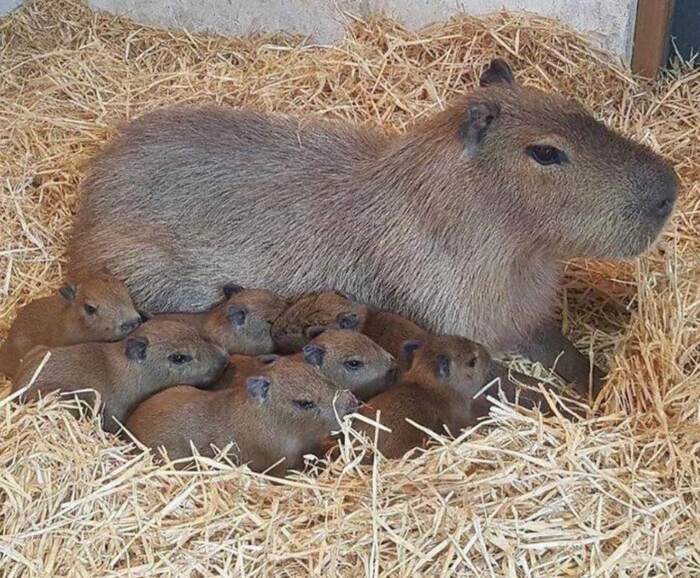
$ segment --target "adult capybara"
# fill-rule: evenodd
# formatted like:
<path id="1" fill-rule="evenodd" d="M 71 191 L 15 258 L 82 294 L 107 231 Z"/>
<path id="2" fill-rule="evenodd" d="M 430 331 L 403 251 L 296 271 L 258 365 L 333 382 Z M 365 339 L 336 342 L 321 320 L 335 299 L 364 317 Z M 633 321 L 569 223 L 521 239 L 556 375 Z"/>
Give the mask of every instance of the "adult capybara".
<path id="1" fill-rule="evenodd" d="M 79 277 L 104 266 L 126 281 L 138 305 L 151 312 L 205 308 L 216 299 L 218 287 L 229 281 L 265 287 L 285 296 L 331 287 L 345 292 L 360 302 L 407 316 L 430 331 L 468 336 L 497 353 L 513 347 L 558 370 L 565 378 L 587 383 L 590 367 L 553 322 L 563 261 L 575 257 L 623 258 L 638 255 L 654 241 L 672 212 L 679 183 L 670 165 L 653 151 L 610 130 L 573 100 L 517 84 L 506 62 L 495 59 L 482 75 L 480 86 L 404 134 L 391 137 L 375 129 L 336 122 L 290 119 L 246 110 L 174 108 L 151 113 L 126 126 L 121 135 L 94 160 L 84 184 L 84 195 L 69 250 L 69 273 Z"/>
<path id="2" fill-rule="evenodd" d="M 49 347 L 65 346 L 79 343 L 120 340 L 137 328 L 141 320 L 123 283 L 111 275 L 98 274 L 78 284 L 65 283 L 55 294 L 34 300 L 20 310 L 10 329 L 6 340 L 0 349 L 0 372 L 13 378 L 24 356 L 35 346 L 42 345 Z"/>

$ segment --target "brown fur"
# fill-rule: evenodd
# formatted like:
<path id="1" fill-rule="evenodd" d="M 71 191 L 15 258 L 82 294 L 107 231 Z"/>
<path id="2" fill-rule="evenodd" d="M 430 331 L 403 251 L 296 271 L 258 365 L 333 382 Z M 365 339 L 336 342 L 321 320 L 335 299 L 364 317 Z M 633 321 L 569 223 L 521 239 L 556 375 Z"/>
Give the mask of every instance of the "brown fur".
<path id="1" fill-rule="evenodd" d="M 349 315 L 356 315 L 357 323 L 352 329 L 363 333 L 397 359 L 401 359 L 401 346 L 407 340 L 425 340 L 429 334 L 416 324 L 403 316 L 358 304 L 337 291 L 325 291 L 306 295 L 295 301 L 280 315 L 273 325 L 272 332 L 277 348 L 283 352 L 299 351 L 310 341 L 313 334 L 319 331 L 339 327 L 342 320 L 347 320 Z"/>
<path id="2" fill-rule="evenodd" d="M 363 414 L 374 419 L 377 411 L 380 411 L 380 422 L 391 430 L 390 434 L 380 430 L 377 449 L 387 458 L 398 458 L 410 450 L 424 444 L 426 434 L 407 422 L 408 418 L 436 432 L 458 434 L 460 430 L 475 422 L 482 413 L 475 413 L 473 406 L 474 395 L 486 384 L 491 372 L 491 358 L 483 347 L 464 338 L 448 336 L 434 337 L 427 343 L 421 345 L 415 352 L 408 371 L 404 373 L 396 386 L 373 398 L 360 410 Z M 439 374 L 438 356 L 444 356 L 449 362 L 449 376 Z M 354 428 L 373 436 L 373 427 L 360 421 Z"/>
<path id="3" fill-rule="evenodd" d="M 344 295 L 336 291 L 321 291 L 303 295 L 292 302 L 289 306 L 276 320 L 272 327 L 272 334 L 276 349 L 280 353 L 286 354 L 299 352 L 307 344 L 311 341 L 316 333 L 329 329 L 344 329 L 361 330 L 365 323 L 369 311 L 367 307 L 349 299 Z M 344 323 L 348 321 L 352 322 L 352 327 Z"/>
<path id="4" fill-rule="evenodd" d="M 274 321 L 286 308 L 286 302 L 269 291 L 258 289 L 242 289 L 214 307 L 210 311 L 195 313 L 166 313 L 154 317 L 182 321 L 197 328 L 205 338 L 217 344 L 231 354 L 256 355 L 272 352 L 274 347 L 271 335 L 271 328 Z M 232 312 L 243 312 L 242 323 L 238 322 Z"/>
<path id="5" fill-rule="evenodd" d="M 319 442 L 338 426 L 336 414 L 341 417 L 357 409 L 357 400 L 347 391 L 339 392 L 309 365 L 297 359 L 281 358 L 252 379 L 265 378 L 269 383 L 269 390 L 266 396 L 256 398 L 246 387 L 209 391 L 188 387 L 171 388 L 148 399 L 137 408 L 127 422 L 126 427 L 145 445 L 152 448 L 164 447 L 171 459 L 184 458 L 191 455 L 190 443 L 203 455 L 213 455 L 212 444 L 220 450 L 234 441 L 234 454 L 240 463 L 247 463 L 255 471 L 266 470 L 283 457 L 285 461 L 271 472 L 279 474 L 290 468 L 299 469 L 303 464 L 303 455 L 318 451 Z M 294 400 L 314 401 L 316 408 L 302 409 L 295 405 Z"/>
<path id="6" fill-rule="evenodd" d="M 35 346 L 57 347 L 89 342 L 115 341 L 123 338 L 140 324 L 140 318 L 123 283 L 109 275 L 100 274 L 75 285 L 67 285 L 54 295 L 34 300 L 21 309 L 11 327 L 6 340 L 0 349 L 0 372 L 13 378 L 24 356 Z M 94 312 L 88 313 L 86 306 L 95 308 Z"/>
<path id="7" fill-rule="evenodd" d="M 139 305 L 150 311 L 205 308 L 215 299 L 218 286 L 232 278 L 243 285 L 261 285 L 285 296 L 334 287 L 363 303 L 407 316 L 431 331 L 469 336 L 495 352 L 526 342 L 555 312 L 562 260 L 578 257 L 626 258 L 639 254 L 655 239 L 667 219 L 676 196 L 677 179 L 669 164 L 650 150 L 607 129 L 575 101 L 510 82 L 504 63 L 494 63 L 482 78 L 482 85 L 400 136 L 389 137 L 375 129 L 336 122 L 291 119 L 245 110 L 211 107 L 198 110 L 180 107 L 151 113 L 124 127 L 121 136 L 94 159 L 84 186 L 84 195 L 69 249 L 69 272 L 80 276 L 104 265 L 125 280 Z M 559 147 L 568 159 L 557 166 L 542 166 L 528 153 L 533 145 Z"/>
<path id="8" fill-rule="evenodd" d="M 219 347 L 203 339 L 196 330 L 182 323 L 166 320 L 152 320 L 145 323 L 123 341 L 111 343 L 89 343 L 53 348 L 38 347 L 32 350 L 18 372 L 18 377 L 13 384 L 13 391 L 17 391 L 30 383 L 31 379 L 47 351 L 51 351 L 51 356 L 29 392 L 29 397 L 59 389 L 65 392 L 87 389 L 96 390 L 101 396 L 104 417 L 103 426 L 107 431 L 116 432 L 119 427 L 112 417 L 122 424 L 130 412 L 139 402 L 164 388 L 178 384 L 206 385 L 219 377 L 227 362 L 227 356 Z M 131 359 L 127 354 L 130 342 L 147 340 L 144 359 Z M 178 366 L 168 357 L 174 354 L 184 354 L 192 357 L 192 361 Z M 90 401 L 94 396 L 87 394 L 80 396 Z"/>
<path id="9" fill-rule="evenodd" d="M 351 330 L 335 330 L 331 329 L 323 332 L 304 347 L 303 351 L 290 357 L 304 361 L 315 367 L 338 389 L 347 389 L 360 399 L 365 400 L 381 392 L 394 383 L 396 376 L 396 361 L 391 355 L 366 336 Z M 242 387 L 248 377 L 264 370 L 266 363 L 259 358 L 242 356 L 231 356 L 229 369 L 216 387 Z M 357 362 L 361 365 L 353 369 L 352 364 Z"/>

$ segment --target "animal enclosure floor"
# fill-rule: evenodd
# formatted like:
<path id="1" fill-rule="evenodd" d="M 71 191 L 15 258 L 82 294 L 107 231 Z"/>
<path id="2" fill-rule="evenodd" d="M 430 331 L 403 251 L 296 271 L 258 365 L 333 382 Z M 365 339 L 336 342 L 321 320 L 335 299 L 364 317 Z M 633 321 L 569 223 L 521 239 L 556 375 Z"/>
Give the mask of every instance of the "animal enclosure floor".
<path id="1" fill-rule="evenodd" d="M 413 34 L 390 20 L 357 21 L 342 42 L 332 47 L 305 46 L 300 39 L 279 37 L 223 38 L 157 30 L 90 10 L 76 0 L 32 0 L 0 21 L 0 332 L 3 336 L 20 305 L 55 288 L 62 274 L 62 255 L 78 200 L 78 184 L 86 161 L 107 141 L 118 123 L 167 104 L 210 102 L 382 124 L 392 132 L 439 109 L 452 97 L 474 86 L 482 68 L 496 55 L 509 59 L 519 81 L 576 96 L 600 118 L 672 159 L 684 183 L 678 211 L 659 244 L 644 258 L 628 263 L 579 262 L 569 263 L 562 303 L 567 327 L 582 347 L 609 365 L 609 380 L 593 415 L 576 423 L 558 415 L 549 419 L 499 403 L 486 423 L 454 440 L 436 435 L 432 448 L 412 460 L 357 465 L 367 443 L 356 439 L 332 464 L 312 463 L 308 471 L 281 482 L 221 462 L 202 460 L 199 472 L 180 472 L 104 433 L 90 420 L 75 421 L 53 399 L 23 407 L 0 400 L 0 573 L 4 576 L 154 576 L 158 575 L 335 576 L 691 576 L 700 574 L 700 470 L 700 128 L 700 70 L 680 66 L 653 83 L 633 77 L 564 26 L 548 20 L 502 14 L 480 20 L 464 16 Z"/>

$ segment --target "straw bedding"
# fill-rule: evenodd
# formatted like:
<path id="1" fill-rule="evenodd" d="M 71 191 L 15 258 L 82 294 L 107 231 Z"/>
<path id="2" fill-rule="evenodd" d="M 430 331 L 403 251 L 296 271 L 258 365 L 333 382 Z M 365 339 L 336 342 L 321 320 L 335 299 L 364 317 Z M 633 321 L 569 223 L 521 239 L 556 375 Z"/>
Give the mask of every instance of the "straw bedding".
<path id="1" fill-rule="evenodd" d="M 546 89 L 564 91 L 586 102 L 599 117 L 672 158 L 684 182 L 679 211 L 659 245 L 640 261 L 624 264 L 578 262 L 569 264 L 563 303 L 566 323 L 581 345 L 609 364 L 610 378 L 594 414 L 577 423 L 496 404 L 489 421 L 453 440 L 436 435 L 432 449 L 412 460 L 356 465 L 366 442 L 356 440 L 333 464 L 311 463 L 308 471 L 279 483 L 226 463 L 202 460 L 200 472 L 178 472 L 99 430 L 93 421 L 72 419 L 53 398 L 25 407 L 0 400 L 0 574 L 4 576 L 308 575 L 635 576 L 698 576 L 700 569 L 700 191 L 700 71 L 680 65 L 654 84 L 634 77 L 566 28 L 547 20 L 501 14 L 485 19 L 462 18 L 412 34 L 388 20 L 358 21 L 336 47 L 304 47 L 300 39 L 273 37 L 230 39 L 160 31 L 90 11 L 77 1 L 37 0 L 0 21 L 0 175 L 0 330 L 4 333 L 20 304 L 57 286 L 62 270 L 61 256 L 76 204 L 83 163 L 105 142 L 118 122 L 174 102 L 211 102 L 380 123 L 394 131 L 442 106 L 451 96 L 472 87 L 482 66 L 495 54 L 508 57 L 521 80 Z"/>

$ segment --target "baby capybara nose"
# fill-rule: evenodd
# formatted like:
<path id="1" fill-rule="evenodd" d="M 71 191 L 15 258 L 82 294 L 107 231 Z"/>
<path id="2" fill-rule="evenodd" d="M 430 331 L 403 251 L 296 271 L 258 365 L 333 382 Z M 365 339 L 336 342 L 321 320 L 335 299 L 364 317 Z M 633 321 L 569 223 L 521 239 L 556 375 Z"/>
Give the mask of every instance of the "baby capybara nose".
<path id="1" fill-rule="evenodd" d="M 139 317 L 122 323 L 120 326 L 120 330 L 125 334 L 131 333 L 134 330 L 141 324 L 141 318 Z"/>
<path id="2" fill-rule="evenodd" d="M 336 405 L 338 412 L 341 416 L 341 417 L 355 412 L 360 406 L 360 402 L 350 390 L 342 390 L 338 393 Z"/>

